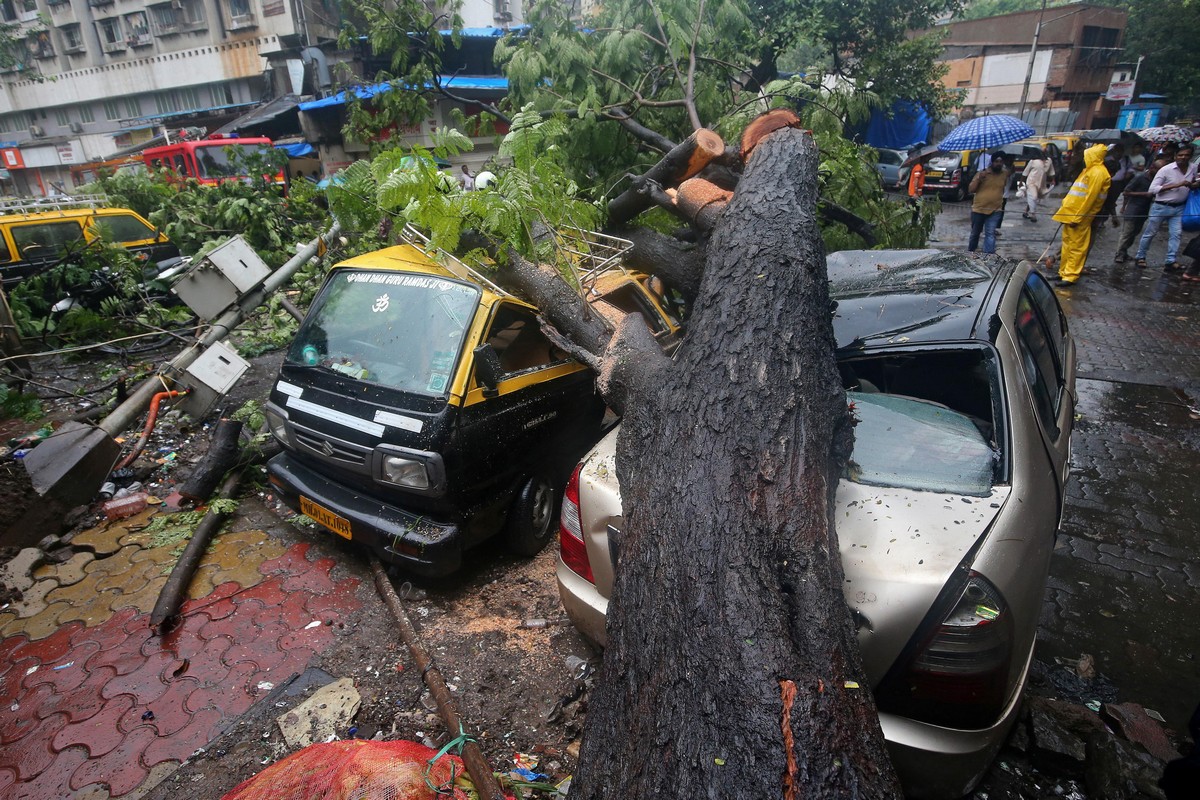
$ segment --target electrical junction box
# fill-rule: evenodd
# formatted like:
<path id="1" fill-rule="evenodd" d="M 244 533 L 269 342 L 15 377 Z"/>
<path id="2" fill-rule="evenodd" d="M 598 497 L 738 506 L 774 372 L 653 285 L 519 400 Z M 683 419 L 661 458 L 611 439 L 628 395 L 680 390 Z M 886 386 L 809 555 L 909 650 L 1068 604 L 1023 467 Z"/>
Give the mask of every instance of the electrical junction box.
<path id="1" fill-rule="evenodd" d="M 213 407 L 236 383 L 249 368 L 250 364 L 238 355 L 234 349 L 223 342 L 214 342 L 198 358 L 185 368 L 183 375 L 179 381 L 190 391 L 181 404 L 181 408 L 194 419 L 198 420 L 206 416 Z"/>
<path id="2" fill-rule="evenodd" d="M 272 271 L 240 236 L 235 236 L 213 250 L 181 276 L 171 289 L 189 308 L 207 322 L 233 307 L 242 296 L 259 286 Z"/>

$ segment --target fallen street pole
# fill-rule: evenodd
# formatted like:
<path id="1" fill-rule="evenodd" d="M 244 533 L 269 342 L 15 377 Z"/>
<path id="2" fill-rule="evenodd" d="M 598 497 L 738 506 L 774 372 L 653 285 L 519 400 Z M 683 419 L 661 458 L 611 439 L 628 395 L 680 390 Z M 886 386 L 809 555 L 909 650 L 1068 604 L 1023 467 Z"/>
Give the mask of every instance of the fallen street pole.
<path id="1" fill-rule="evenodd" d="M 70 420 L 27 454 L 23 461 L 34 489 L 39 495 L 50 495 L 68 507 L 84 503 L 94 497 L 118 458 L 121 448 L 114 439 L 133 423 L 147 407 L 155 394 L 170 388 L 171 376 L 180 373 L 200 356 L 208 346 L 225 338 L 276 291 L 288 282 L 300 268 L 315 256 L 323 254 L 327 246 L 340 232 L 340 225 L 335 221 L 327 231 L 299 250 L 296 255 L 270 274 L 261 285 L 239 297 L 236 305 L 212 321 L 206 334 L 144 381 L 97 426 Z"/>
<path id="2" fill-rule="evenodd" d="M 378 558 L 372 555 L 370 561 L 377 589 L 398 623 L 402 640 L 407 645 L 436 704 L 443 723 L 452 737 L 461 735 L 464 731 L 463 725 L 442 675 L 420 640 Z M 488 800 L 504 800 L 504 795 L 492 770 L 474 739 L 467 739 L 461 751 L 461 756 L 479 796 Z"/>

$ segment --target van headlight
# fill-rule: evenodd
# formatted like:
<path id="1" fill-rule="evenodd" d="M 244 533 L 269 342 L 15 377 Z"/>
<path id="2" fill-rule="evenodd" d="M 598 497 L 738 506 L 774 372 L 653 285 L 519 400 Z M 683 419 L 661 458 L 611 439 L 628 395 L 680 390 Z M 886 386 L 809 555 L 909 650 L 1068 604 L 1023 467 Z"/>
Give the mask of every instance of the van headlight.
<path id="1" fill-rule="evenodd" d="M 381 461 L 382 480 L 408 488 L 426 490 L 430 488 L 431 482 L 425 461 L 398 455 L 384 455 Z"/>
<path id="2" fill-rule="evenodd" d="M 400 447 L 394 445 L 384 444 L 376 448 L 373 460 L 373 473 L 377 481 L 429 496 L 440 496 L 445 489 L 446 480 L 445 471 L 441 457 L 437 453 Z"/>
<path id="3" fill-rule="evenodd" d="M 274 437 L 282 444 L 289 447 L 291 443 L 288 433 L 286 424 L 287 420 L 286 414 L 274 407 L 268 406 L 265 410 L 265 417 L 269 428 Z"/>

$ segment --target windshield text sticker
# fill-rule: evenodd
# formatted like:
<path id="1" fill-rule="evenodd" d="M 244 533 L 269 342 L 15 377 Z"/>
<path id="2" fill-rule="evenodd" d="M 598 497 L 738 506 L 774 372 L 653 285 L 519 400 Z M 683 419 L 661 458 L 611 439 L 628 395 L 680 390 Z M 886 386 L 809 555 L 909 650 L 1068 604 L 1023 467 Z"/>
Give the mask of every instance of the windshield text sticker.
<path id="1" fill-rule="evenodd" d="M 379 285 L 423 288 L 446 292 L 457 292 L 470 294 L 470 288 L 457 283 L 436 277 L 405 274 L 355 273 L 350 273 L 345 276 L 348 283 L 363 283 Z"/>

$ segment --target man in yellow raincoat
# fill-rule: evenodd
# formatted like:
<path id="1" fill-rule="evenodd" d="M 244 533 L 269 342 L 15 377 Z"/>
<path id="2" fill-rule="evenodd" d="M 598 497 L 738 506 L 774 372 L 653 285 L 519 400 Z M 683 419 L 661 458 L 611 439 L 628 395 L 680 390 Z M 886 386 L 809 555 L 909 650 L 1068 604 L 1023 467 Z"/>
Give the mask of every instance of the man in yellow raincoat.
<path id="1" fill-rule="evenodd" d="M 1062 244 L 1057 286 L 1070 286 L 1077 282 L 1083 270 L 1090 244 L 1093 219 L 1103 205 L 1110 187 L 1111 179 L 1104 162 L 1108 148 L 1101 143 L 1088 148 L 1084 153 L 1085 168 L 1069 189 L 1059 209 L 1053 216 L 1054 221 L 1062 223 Z"/>

